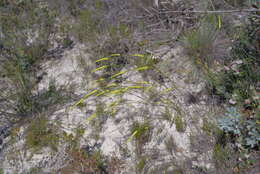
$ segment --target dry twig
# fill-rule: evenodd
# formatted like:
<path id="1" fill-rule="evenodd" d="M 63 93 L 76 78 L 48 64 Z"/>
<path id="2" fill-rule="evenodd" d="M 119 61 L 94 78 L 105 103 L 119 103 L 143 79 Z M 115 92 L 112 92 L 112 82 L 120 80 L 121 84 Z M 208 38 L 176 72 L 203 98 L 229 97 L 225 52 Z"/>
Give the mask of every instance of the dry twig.
<path id="1" fill-rule="evenodd" d="M 235 10 L 226 10 L 208 11 L 210 10 L 202 11 L 184 11 L 186 10 L 182 11 L 169 11 L 159 12 L 162 13 L 167 13 L 165 14 L 170 13 L 241 13 L 245 12 L 249 13 L 254 12 L 260 12 L 260 9 L 239 9 Z"/>

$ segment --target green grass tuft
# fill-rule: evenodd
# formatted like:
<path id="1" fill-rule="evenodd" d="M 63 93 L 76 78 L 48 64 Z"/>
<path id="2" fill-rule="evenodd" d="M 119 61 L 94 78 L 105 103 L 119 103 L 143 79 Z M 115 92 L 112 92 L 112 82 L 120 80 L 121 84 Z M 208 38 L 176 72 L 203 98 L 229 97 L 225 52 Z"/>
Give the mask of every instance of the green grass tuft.
<path id="1" fill-rule="evenodd" d="M 180 115 L 178 115 L 174 117 L 174 121 L 176 128 L 177 131 L 180 132 L 185 132 L 186 128 L 186 125 L 183 119 Z"/>
<path id="2" fill-rule="evenodd" d="M 35 151 L 39 150 L 44 147 L 49 147 L 53 149 L 53 150 L 57 150 L 59 143 L 59 137 L 53 125 L 49 124 L 47 119 L 40 117 L 42 118 L 37 118 L 31 122 L 26 131 L 26 138 L 25 136 L 26 142 L 25 140 L 26 145 L 29 149 L 33 149 Z"/>
<path id="3" fill-rule="evenodd" d="M 188 54 L 190 55 L 194 63 L 199 66 L 202 67 L 205 65 L 209 66 L 212 62 L 212 58 L 211 55 L 214 48 L 217 35 L 217 26 L 216 17 L 212 15 L 213 16 L 208 16 L 202 20 L 201 24 L 198 28 L 188 32 L 184 35 L 181 41 L 186 49 Z"/>

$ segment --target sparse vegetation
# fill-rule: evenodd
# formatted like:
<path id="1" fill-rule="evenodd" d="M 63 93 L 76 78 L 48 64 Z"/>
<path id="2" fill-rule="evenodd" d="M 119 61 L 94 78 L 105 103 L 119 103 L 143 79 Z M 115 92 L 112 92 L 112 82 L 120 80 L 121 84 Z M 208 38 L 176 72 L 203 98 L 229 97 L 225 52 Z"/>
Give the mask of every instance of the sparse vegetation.
<path id="1" fill-rule="evenodd" d="M 95 173 L 106 173 L 107 167 L 105 163 L 105 160 L 101 153 L 102 152 L 96 151 L 89 153 L 84 150 L 85 149 L 80 149 L 76 150 L 76 149 L 70 152 L 69 153 L 70 157 L 70 161 L 68 165 L 62 168 L 60 172 L 63 174 L 68 174 L 72 173 L 77 172 L 88 174 Z"/>
<path id="2" fill-rule="evenodd" d="M 144 169 L 146 163 L 146 159 L 147 158 L 144 157 L 140 158 L 140 159 L 136 165 L 136 166 L 138 173 L 142 173 L 142 172 Z"/>
<path id="3" fill-rule="evenodd" d="M 12 112 L 17 113 L 14 115 L 21 117 L 31 115 L 36 112 L 38 113 L 42 109 L 46 109 L 47 105 L 53 105 L 62 98 L 59 97 L 60 93 L 56 91 L 56 87 L 52 83 L 46 93 L 41 93 L 35 94 L 33 91 L 40 77 L 37 78 L 36 71 L 39 67 L 38 65 L 45 55 L 48 55 L 48 49 L 52 46 L 50 41 L 51 33 L 54 28 L 55 12 L 45 6 L 44 7 L 35 2 L 20 1 L 18 2 L 11 1 L 13 2 L 3 3 L 1 7 L 7 15 L 1 15 L 1 49 L 0 60 L 1 58 L 0 72 L 1 76 L 5 78 L 9 88 L 11 88 L 8 94 L 1 95 L 1 98 L 5 98 L 8 100 L 3 104 L 3 108 L 12 108 Z M 12 114 L 8 115 L 12 117 Z"/>
<path id="4" fill-rule="evenodd" d="M 219 167 L 225 163 L 229 158 L 230 156 L 229 151 L 228 149 L 224 147 L 219 144 L 216 144 L 214 147 L 213 154 L 213 158 L 215 161 L 216 166 Z"/>
<path id="5" fill-rule="evenodd" d="M 131 129 L 131 138 L 134 138 L 135 148 L 135 153 L 138 159 L 140 159 L 140 160 L 136 165 L 136 167 L 137 171 L 141 172 L 144 168 L 146 161 L 142 154 L 143 154 L 144 146 L 144 145 L 150 141 L 152 131 L 151 125 L 150 127 L 149 123 L 142 123 L 134 122 L 134 123 Z"/>
<path id="6" fill-rule="evenodd" d="M 199 27 L 188 32 L 184 36 L 182 40 L 183 43 L 188 53 L 192 59 L 195 65 L 196 65 L 203 69 L 207 73 L 208 69 L 206 68 L 212 64 L 213 60 L 213 58 L 212 53 L 213 53 L 216 42 L 217 34 L 217 20 L 215 15 L 210 15 L 212 16 L 207 16 L 203 19 L 202 19 L 200 24 Z"/>
<path id="7" fill-rule="evenodd" d="M 30 170 L 28 174 L 37 174 L 41 172 L 42 172 L 42 170 L 38 168 L 34 168 L 30 169 Z"/>
<path id="8" fill-rule="evenodd" d="M 87 145 L 86 147 L 81 147 L 80 143 L 79 143 L 85 131 L 85 129 L 81 128 L 77 128 L 75 131 L 75 137 L 71 134 L 67 135 L 69 134 L 64 133 L 64 139 L 69 145 L 66 150 L 66 152 L 68 156 L 68 161 L 67 161 L 65 166 L 58 171 L 62 174 L 68 174 L 76 172 L 84 173 L 89 174 L 95 173 L 99 174 L 106 173 L 113 173 L 116 171 L 120 171 L 122 166 L 122 162 L 115 156 L 113 156 L 109 157 L 102 154 L 102 153 L 96 145 L 92 146 Z"/>
<path id="9" fill-rule="evenodd" d="M 175 121 L 173 120 L 173 116 L 168 107 L 166 107 L 164 112 L 162 116 L 162 118 L 170 122 L 171 122 Z"/>
<path id="10" fill-rule="evenodd" d="M 211 135 L 216 133 L 217 126 L 213 123 L 211 123 L 208 119 L 204 118 L 203 121 L 202 129 L 206 134 Z"/>
<path id="11" fill-rule="evenodd" d="M 96 38 L 99 31 L 98 30 L 98 26 L 100 22 L 100 19 L 96 17 L 97 15 L 97 13 L 95 11 L 87 9 L 80 11 L 79 16 L 79 22 L 78 26 L 76 26 L 75 32 L 80 40 L 81 41 L 87 41 L 91 40 L 95 41 Z"/>
<path id="12" fill-rule="evenodd" d="M 56 130 L 54 125 L 51 125 L 49 124 L 47 119 L 45 118 L 39 117 L 41 118 L 37 118 L 31 122 L 26 131 L 26 145 L 29 149 L 33 149 L 35 151 L 39 150 L 44 147 L 49 147 L 53 149 L 53 150 L 57 150 L 59 143 L 59 136 L 57 130 Z"/>
<path id="13" fill-rule="evenodd" d="M 177 150 L 177 146 L 173 137 L 171 136 L 167 138 L 165 142 L 166 149 L 172 156 L 174 152 L 175 151 Z"/>
<path id="14" fill-rule="evenodd" d="M 52 149 L 52 153 L 59 152 L 60 145 L 64 143 L 65 153 L 67 160 L 58 172 L 64 174 L 78 173 L 91 174 L 115 173 L 121 169 L 123 160 L 134 157 L 135 161 L 131 167 L 135 168 L 135 173 L 206 173 L 210 172 L 220 174 L 241 173 L 250 172 L 249 168 L 258 170 L 257 165 L 260 146 L 260 68 L 259 2 L 249 0 L 199 1 L 187 1 L 127 0 L 96 0 L 90 1 L 74 0 L 41 1 L 25 0 L 1 0 L 0 5 L 0 144 L 0 153 L 6 153 L 3 149 L 24 137 L 26 150 L 37 152 L 46 147 Z M 50 74 L 45 73 L 45 63 L 64 60 L 59 57 L 70 57 L 70 48 L 75 55 L 80 52 L 76 60 L 82 70 L 84 83 L 76 87 L 77 91 L 71 91 L 69 86 L 56 84 L 54 80 L 47 79 L 50 83 L 40 90 L 38 89 Z M 97 144 L 107 141 L 104 128 L 110 124 L 110 119 L 114 119 L 116 139 L 112 141 L 125 151 L 122 159 L 104 155 Z M 175 138 L 167 129 L 178 131 L 180 136 L 190 135 L 190 149 L 184 149 L 176 145 Z M 176 158 L 180 154 L 190 150 L 198 155 L 191 159 L 185 155 Z M 23 173 L 37 173 L 42 172 L 39 166 L 34 166 Z M 79 119 L 75 113 L 75 122 L 81 122 L 76 126 L 70 112 L 80 112 L 83 116 Z M 213 117 L 210 110 L 216 106 L 219 117 Z M 183 46 L 187 54 L 183 55 L 174 49 Z M 64 113 L 68 111 L 68 118 L 59 113 L 74 102 Z M 0 173 L 4 173 L 5 167 L 0 162 Z M 190 81 L 190 74 L 196 75 L 196 80 Z M 199 111 L 203 116 L 192 119 Z M 95 145 L 85 147 L 86 142 L 94 143 Z M 159 162 L 158 168 L 149 166 Z M 214 162 L 215 168 L 210 164 L 205 164 L 209 161 Z M 182 60 L 182 57 L 188 57 L 190 61 Z M 11 142 L 5 141 L 10 134 Z M 50 119 L 54 113 L 57 120 Z M 2 126 L 7 120 L 8 128 Z M 192 132 L 185 131 L 188 125 Z M 208 159 L 201 162 L 206 154 Z M 188 101 L 183 98 L 188 93 Z M 23 166 L 26 160 L 21 157 Z M 71 127 L 75 132 L 69 134 Z M 129 125 L 120 126 L 121 122 Z M 194 169 L 193 162 L 198 163 Z M 247 12 L 241 12 L 246 8 Z"/>
<path id="15" fill-rule="evenodd" d="M 131 133 L 133 135 L 134 133 L 134 138 L 138 145 L 142 146 L 143 145 L 149 141 L 150 134 L 151 132 L 150 133 L 151 129 L 151 125 L 150 127 L 149 123 L 141 123 L 135 122 L 133 125 Z"/>

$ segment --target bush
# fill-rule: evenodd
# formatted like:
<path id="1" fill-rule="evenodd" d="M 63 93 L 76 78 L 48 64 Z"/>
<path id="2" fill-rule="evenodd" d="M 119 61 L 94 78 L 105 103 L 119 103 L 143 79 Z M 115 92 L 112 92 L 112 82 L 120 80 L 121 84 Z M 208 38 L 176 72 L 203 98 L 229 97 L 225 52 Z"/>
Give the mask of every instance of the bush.
<path id="1" fill-rule="evenodd" d="M 245 146 L 249 148 L 257 148 L 260 144 L 260 134 L 259 119 L 247 119 L 242 116 L 235 108 L 228 108 L 225 116 L 217 121 L 220 129 L 231 136 L 235 140 L 238 147 Z"/>
<path id="2" fill-rule="evenodd" d="M 253 109 L 257 108 L 259 104 L 260 66 L 260 62 L 258 58 L 260 57 L 259 39 L 260 39 L 259 29 L 257 28 L 260 24 L 260 20 L 250 18 L 250 23 L 245 30 L 236 41 L 232 49 L 232 54 L 230 59 L 226 63 L 226 64 L 221 71 L 214 74 L 213 73 L 209 82 L 213 89 L 213 93 L 218 95 L 227 100 L 231 100 L 231 104 L 239 103 L 247 108 Z"/>
<path id="3" fill-rule="evenodd" d="M 26 145 L 29 149 L 38 150 L 44 147 L 50 147 L 54 150 L 57 150 L 57 148 L 59 141 L 59 137 L 56 133 L 54 129 L 53 125 L 48 124 L 47 119 L 45 118 L 38 118 L 32 121 L 32 122 L 27 129 L 26 141 Z"/>

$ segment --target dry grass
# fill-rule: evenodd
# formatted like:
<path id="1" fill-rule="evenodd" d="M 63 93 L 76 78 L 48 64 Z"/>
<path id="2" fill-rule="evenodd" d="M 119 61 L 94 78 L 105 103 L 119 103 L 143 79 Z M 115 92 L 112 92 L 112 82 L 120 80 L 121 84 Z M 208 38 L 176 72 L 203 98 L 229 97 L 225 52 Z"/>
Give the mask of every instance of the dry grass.
<path id="1" fill-rule="evenodd" d="M 105 173 L 112 174 L 121 170 L 122 170 L 122 161 L 117 158 L 118 157 L 112 156 L 108 158 L 104 156 L 98 151 L 94 151 L 89 153 L 83 149 L 73 149 L 68 152 L 68 154 L 70 158 L 70 162 L 58 172 L 62 173 L 60 174 L 69 174 L 77 172 L 87 174 L 101 174 Z"/>

